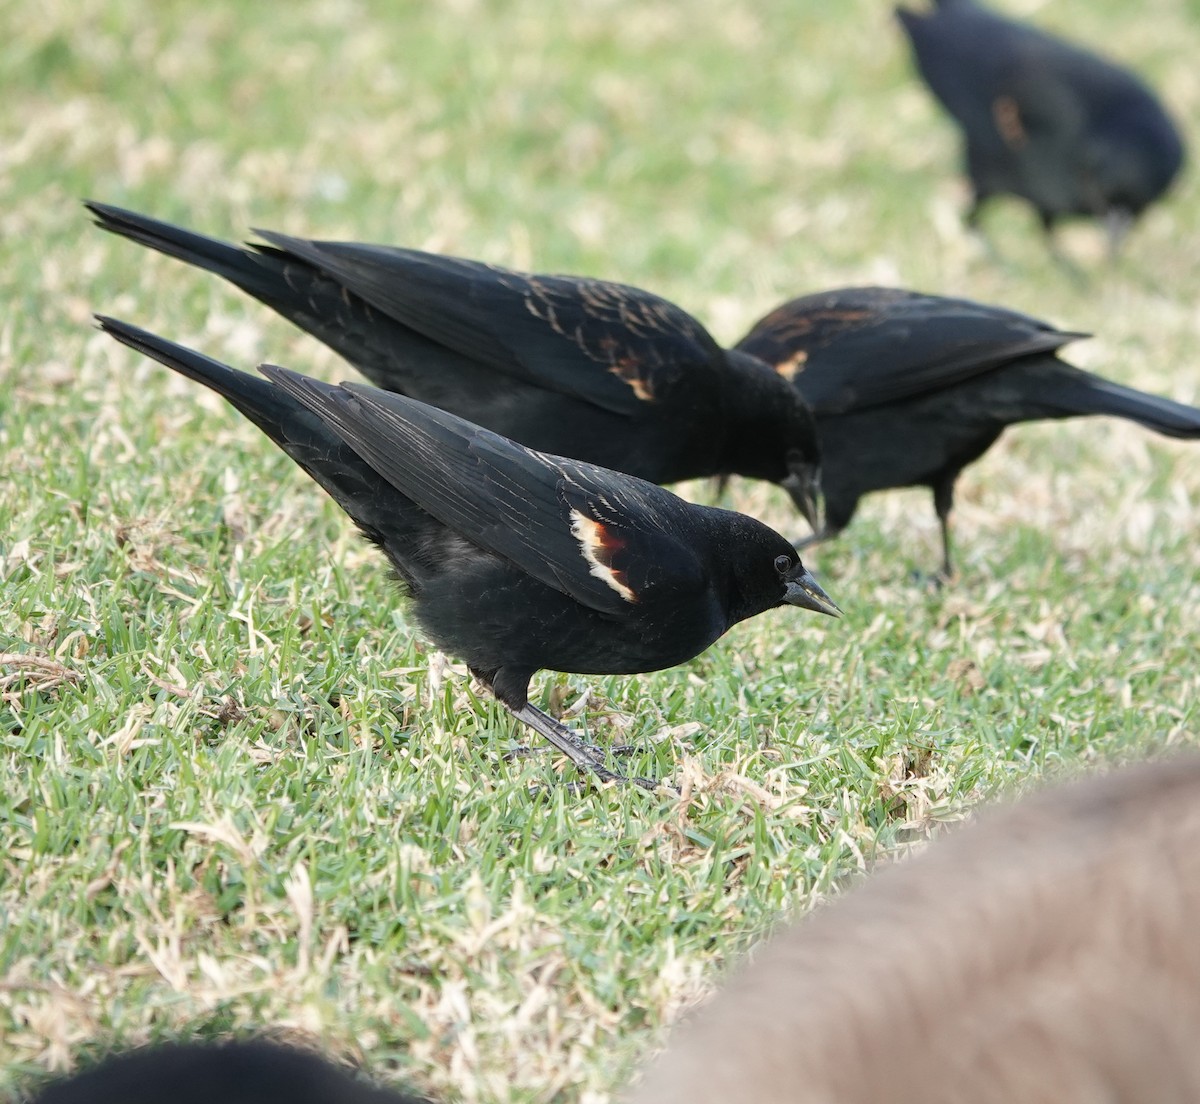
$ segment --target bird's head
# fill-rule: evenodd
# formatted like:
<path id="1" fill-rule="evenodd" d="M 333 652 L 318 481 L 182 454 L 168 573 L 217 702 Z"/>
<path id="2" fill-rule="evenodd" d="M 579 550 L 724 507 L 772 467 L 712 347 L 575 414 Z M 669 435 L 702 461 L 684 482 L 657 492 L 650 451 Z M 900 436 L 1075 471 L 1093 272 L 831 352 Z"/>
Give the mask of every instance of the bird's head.
<path id="1" fill-rule="evenodd" d="M 760 359 L 737 350 L 729 350 L 726 357 L 734 383 L 725 394 L 725 453 L 717 470 L 782 484 L 811 525 L 817 515 L 820 498 L 820 442 L 817 424 L 811 408 L 796 389 Z"/>
<path id="2" fill-rule="evenodd" d="M 842 612 L 807 570 L 796 550 L 785 537 L 756 519 L 738 513 L 710 508 L 692 507 L 705 510 L 709 517 L 714 551 L 711 577 L 723 579 L 723 602 L 730 625 L 783 605 L 792 605 L 835 617 Z"/>
<path id="3" fill-rule="evenodd" d="M 808 455 L 795 448 L 788 453 L 788 474 L 781 484 L 815 533 L 821 530 L 821 467 L 818 455 Z"/>
<path id="4" fill-rule="evenodd" d="M 799 556 L 789 545 L 789 551 L 777 553 L 772 565 L 783 588 L 782 604 L 793 605 L 838 618 L 841 614 L 840 609 L 824 591 L 801 561 Z"/>
<path id="5" fill-rule="evenodd" d="M 1133 96 L 1092 127 L 1084 153 L 1085 169 L 1097 216 L 1113 210 L 1122 212 L 1128 224 L 1165 192 L 1177 176 L 1185 160 L 1185 150 L 1176 128 L 1156 102 L 1146 96 Z"/>

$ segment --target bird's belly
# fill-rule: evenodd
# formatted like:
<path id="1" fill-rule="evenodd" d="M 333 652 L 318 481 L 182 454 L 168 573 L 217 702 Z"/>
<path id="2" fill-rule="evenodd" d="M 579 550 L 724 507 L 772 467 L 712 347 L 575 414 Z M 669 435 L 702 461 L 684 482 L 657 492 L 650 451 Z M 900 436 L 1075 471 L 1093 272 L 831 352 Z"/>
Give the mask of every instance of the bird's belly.
<path id="1" fill-rule="evenodd" d="M 858 497 L 869 492 L 891 488 L 930 485 L 949 469 L 959 469 L 985 452 L 998 433 L 996 426 L 962 416 L 961 411 L 931 409 L 912 404 L 907 408 L 891 407 L 886 414 L 870 411 L 826 419 L 822 423 L 822 481 L 824 494 L 829 498 Z"/>
<path id="2" fill-rule="evenodd" d="M 503 577 L 449 580 L 434 585 L 453 589 L 453 602 L 426 589 L 425 600 L 417 601 L 416 614 L 426 634 L 438 647 L 481 671 L 511 666 L 589 674 L 630 674 L 664 669 L 690 659 L 708 647 L 727 627 L 715 600 L 688 595 L 675 604 L 658 604 L 652 615 L 630 604 L 628 615 L 610 616 L 586 607 L 561 592 L 524 575 L 509 574 Z"/>

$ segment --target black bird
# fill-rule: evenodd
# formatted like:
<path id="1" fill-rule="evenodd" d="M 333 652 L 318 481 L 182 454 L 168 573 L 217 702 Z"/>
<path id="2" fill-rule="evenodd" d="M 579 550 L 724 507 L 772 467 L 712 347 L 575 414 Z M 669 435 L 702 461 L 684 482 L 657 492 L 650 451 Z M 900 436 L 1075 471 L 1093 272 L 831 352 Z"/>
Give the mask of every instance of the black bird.
<path id="1" fill-rule="evenodd" d="M 943 578 L 952 575 L 949 519 L 955 481 L 964 467 L 982 455 L 1009 425 L 1027 421 L 1102 414 L 1127 418 L 1161 434 L 1183 438 L 1200 438 L 1200 409 L 1118 385 L 1065 363 L 1055 354 L 1062 346 L 1087 335 L 1062 331 L 1024 314 L 967 301 L 890 288 L 867 287 L 834 290 L 790 300 L 758 321 L 737 346 L 771 364 L 805 396 L 817 421 L 822 457 L 821 484 L 825 505 L 825 523 L 799 547 L 837 535 L 850 521 L 863 494 L 893 487 L 929 486 L 943 534 Z"/>
<path id="2" fill-rule="evenodd" d="M 994 196 L 1009 194 L 1025 199 L 1035 208 L 1053 250 L 1053 226 L 1065 216 L 1091 216 L 1105 221 L 1113 254 L 1133 221 L 1167 190 L 1184 162 L 1184 147 L 1179 133 L 1157 98 L 1137 76 L 1078 46 L 994 12 L 970 0 L 935 0 L 936 11 L 923 14 L 900 6 L 896 13 L 911 41 L 917 67 L 932 92 L 963 130 L 965 168 L 975 194 L 966 221 L 977 227 L 982 207 Z"/>
<path id="3" fill-rule="evenodd" d="M 690 504 L 652 483 L 589 464 L 534 451 L 440 409 L 365 385 L 329 385 L 271 365 L 261 366 L 266 380 L 248 375 L 125 323 L 101 316 L 100 327 L 122 342 L 219 393 L 256 424 L 323 487 L 387 556 L 409 596 L 417 621 L 436 646 L 461 658 L 514 716 L 532 727 L 580 767 L 612 780 L 599 752 L 527 701 L 530 678 L 540 669 L 596 674 L 639 673 L 675 666 L 697 655 L 737 622 L 786 603 L 832 615 L 838 612 L 785 539 L 758 521 L 734 512 Z"/>
<path id="4" fill-rule="evenodd" d="M 111 1056 L 91 1068 L 50 1083 L 34 1099 L 33 1104 L 251 1104 L 428 1104 L 416 1097 L 373 1086 L 314 1054 L 261 1039 L 221 1043 L 176 1043 L 138 1049 Z"/>
<path id="5" fill-rule="evenodd" d="M 310 240 L 256 230 L 268 243 L 242 248 L 114 207 L 87 202 L 100 227 L 224 277 L 327 344 L 378 386 L 440 407 L 532 448 L 609 467 L 659 484 L 725 473 L 768 480 L 785 486 L 807 518 L 814 516 L 818 458 L 814 426 L 802 400 L 765 366 L 743 353 L 725 351 L 689 313 L 656 295 L 620 284 L 589 278 L 524 274 L 481 263 L 401 248 Z"/>

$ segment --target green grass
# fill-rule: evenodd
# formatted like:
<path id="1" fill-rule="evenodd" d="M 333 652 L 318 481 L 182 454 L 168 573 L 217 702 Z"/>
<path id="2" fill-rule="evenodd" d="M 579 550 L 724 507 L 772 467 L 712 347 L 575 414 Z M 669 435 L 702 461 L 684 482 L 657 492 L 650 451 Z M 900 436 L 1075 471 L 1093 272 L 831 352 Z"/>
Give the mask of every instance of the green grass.
<path id="1" fill-rule="evenodd" d="M 534 700 L 568 709 L 599 739 L 638 745 L 631 769 L 675 778 L 687 799 L 611 789 L 570 794 L 556 759 L 504 760 L 520 737 L 498 707 L 416 638 L 376 555 L 294 465 L 220 401 L 89 329 L 93 309 L 126 317 L 244 368 L 264 358 L 333 378 L 351 374 L 331 354 L 221 283 L 91 229 L 77 200 L 94 196 L 235 238 L 256 225 L 316 236 L 403 243 L 529 268 L 597 274 L 649 287 L 693 310 L 730 342 L 778 300 L 818 288 L 879 281 L 1002 303 L 1099 336 L 1071 353 L 1081 366 L 1194 403 L 1200 399 L 1199 195 L 1194 174 L 1133 235 L 1122 263 L 1106 269 L 1097 230 L 1072 228 L 1064 244 L 1096 277 L 1080 288 L 1049 264 L 1026 211 L 1003 207 L 988 224 L 1006 263 L 993 264 L 961 228 L 954 136 L 914 80 L 884 4 L 719 0 L 652 6 L 627 0 L 273 5 L 14 0 L 0 17 L 6 110 L 0 118 L 0 973 L 0 1097 L 110 1046 L 266 1027 L 359 1061 L 379 1076 L 468 1101 L 604 1100 L 727 960 L 785 913 L 815 904 L 850 874 L 993 794 L 1049 774 L 1199 742 L 1200 458 L 1194 448 L 1102 421 L 1016 429 L 960 482 L 958 584 L 933 595 L 911 577 L 937 562 L 937 534 L 927 494 L 876 497 L 843 538 L 805 558 L 848 615 L 840 623 L 782 610 L 742 626 L 686 667 L 636 679 L 540 675 Z M 1188 122 L 1200 110 L 1196 10 L 1182 0 L 1062 0 L 1019 7 L 1137 64 Z M 791 533 L 801 529 L 777 491 L 735 482 L 731 501 Z"/>

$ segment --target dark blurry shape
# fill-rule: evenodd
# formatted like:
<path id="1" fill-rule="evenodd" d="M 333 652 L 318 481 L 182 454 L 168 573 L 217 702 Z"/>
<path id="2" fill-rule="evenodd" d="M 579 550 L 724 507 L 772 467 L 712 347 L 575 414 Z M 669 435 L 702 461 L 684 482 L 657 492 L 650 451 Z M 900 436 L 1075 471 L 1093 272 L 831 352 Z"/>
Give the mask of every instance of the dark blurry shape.
<path id="1" fill-rule="evenodd" d="M 918 69 L 930 89 L 963 130 L 965 169 L 974 191 L 967 222 L 977 228 L 982 208 L 994 196 L 1009 194 L 1025 199 L 1036 209 L 1051 247 L 1054 225 L 1065 216 L 1090 216 L 1105 222 L 1113 254 L 1137 216 L 1167 190 L 1185 161 L 1180 134 L 1153 93 L 1138 77 L 1082 48 L 1020 22 L 1002 16 L 970 0 L 937 0 L 935 10 L 924 14 L 900 6 L 896 13 L 911 41 Z"/>
<path id="2" fill-rule="evenodd" d="M 226 278 L 335 350 L 378 386 L 438 406 L 531 448 L 608 467 L 660 484 L 705 476 L 734 474 L 781 483 L 810 520 L 816 513 L 817 456 L 815 430 L 801 399 L 760 363 L 742 353 L 724 351 L 696 319 L 667 300 L 633 287 L 589 278 L 527 274 L 454 257 L 383 246 L 309 240 L 261 231 L 269 245 L 236 246 L 119 208 L 88 202 L 100 227 Z"/>
<path id="3" fill-rule="evenodd" d="M 1200 756 L 1130 768 L 1042 793 L 938 839 L 922 854 L 870 876 L 857 888 L 767 941 L 740 972 L 681 1025 L 628 1101 L 633 1104 L 1015 1104 L 1195 1104 L 1200 1091 Z"/>
<path id="4" fill-rule="evenodd" d="M 792 299 L 759 320 L 737 347 L 769 363 L 801 392 L 816 417 L 822 458 L 821 483 L 825 506 L 824 525 L 798 547 L 834 536 L 850 522 L 864 493 L 908 486 L 929 486 L 943 531 L 943 577 L 953 574 L 949 522 L 955 481 L 964 467 L 982 455 L 1010 424 L 1097 414 L 1127 418 L 1165 436 L 1200 438 L 1200 409 L 1116 384 L 1060 361 L 1056 350 L 1085 335 L 1062 331 L 1029 316 L 982 304 L 899 289 L 867 287 L 839 289 Z"/>
<path id="5" fill-rule="evenodd" d="M 809 574 L 792 545 L 764 524 L 739 513 L 689 503 L 653 483 L 589 464 L 536 452 L 447 412 L 397 394 L 358 384 L 331 385 L 267 364 L 261 380 L 115 319 L 100 318 L 101 327 L 113 337 L 224 396 L 312 476 L 387 556 L 407 592 L 418 624 L 438 647 L 461 658 L 507 709 L 571 759 L 579 769 L 605 780 L 626 781 L 605 766 L 603 753 L 527 701 L 529 681 L 541 669 L 597 674 L 632 674 L 672 667 L 698 655 L 738 621 L 786 604 L 836 616 L 838 609 Z"/>
<path id="6" fill-rule="evenodd" d="M 429 1104 L 422 1099 L 374 1086 L 313 1053 L 262 1040 L 218 1043 L 175 1043 L 135 1050 L 108 1058 L 89 1069 L 47 1085 L 34 1099 L 33 1104 Z"/>

